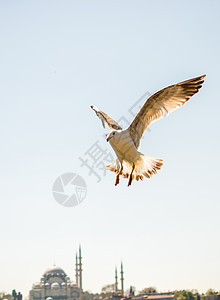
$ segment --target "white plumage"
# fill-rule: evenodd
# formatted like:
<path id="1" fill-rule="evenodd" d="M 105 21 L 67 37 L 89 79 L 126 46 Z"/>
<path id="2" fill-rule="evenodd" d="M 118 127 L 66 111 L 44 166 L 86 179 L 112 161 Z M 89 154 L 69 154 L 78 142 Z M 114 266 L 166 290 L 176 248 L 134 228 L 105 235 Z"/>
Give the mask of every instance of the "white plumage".
<path id="1" fill-rule="evenodd" d="M 140 146 L 140 141 L 145 131 L 150 124 L 168 114 L 182 105 L 189 100 L 191 96 L 198 92 L 204 82 L 203 78 L 207 75 L 204 75 L 199 77 L 176 84 L 163 89 L 149 97 L 133 120 L 129 127 L 123 130 L 119 124 L 106 114 L 94 106 L 90 106 L 101 120 L 104 127 L 106 122 L 110 129 L 107 139 L 110 143 L 117 156 L 117 159 L 107 166 L 109 170 L 116 173 L 116 178 L 115 185 L 118 185 L 120 176 L 125 178 L 129 178 L 128 185 L 131 185 L 133 179 L 139 180 L 139 179 L 143 180 L 143 176 L 149 178 L 161 168 L 163 164 L 162 159 L 153 158 L 143 154 L 138 151 Z"/>

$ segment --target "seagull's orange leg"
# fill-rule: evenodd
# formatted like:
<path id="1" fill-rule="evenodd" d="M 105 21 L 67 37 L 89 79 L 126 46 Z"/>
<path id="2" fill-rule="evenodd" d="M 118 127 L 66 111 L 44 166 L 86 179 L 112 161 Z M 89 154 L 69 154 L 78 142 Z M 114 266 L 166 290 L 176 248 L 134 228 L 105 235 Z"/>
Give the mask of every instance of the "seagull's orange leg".
<path id="1" fill-rule="evenodd" d="M 118 183 L 119 184 L 120 175 L 122 175 L 123 167 L 123 166 L 121 163 L 121 167 L 119 172 L 116 177 L 115 185 L 116 187 Z"/>
<path id="2" fill-rule="evenodd" d="M 129 177 L 128 187 L 129 186 L 130 186 L 132 182 L 133 178 L 131 177 L 133 177 L 133 173 L 135 166 L 134 162 L 133 165 L 131 173 Z"/>

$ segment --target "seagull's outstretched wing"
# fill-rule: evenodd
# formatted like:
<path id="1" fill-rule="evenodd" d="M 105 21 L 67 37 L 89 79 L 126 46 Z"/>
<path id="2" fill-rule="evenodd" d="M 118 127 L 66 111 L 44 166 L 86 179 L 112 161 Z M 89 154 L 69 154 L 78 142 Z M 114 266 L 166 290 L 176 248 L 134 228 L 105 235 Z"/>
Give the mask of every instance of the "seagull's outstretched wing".
<path id="1" fill-rule="evenodd" d="M 204 79 L 205 75 L 199 77 L 182 82 L 165 88 L 157 92 L 148 98 L 132 122 L 129 127 L 130 134 L 133 140 L 136 147 L 138 148 L 143 134 L 148 126 L 153 122 L 159 119 L 168 114 L 176 109 L 181 106 L 190 99 L 190 97 L 197 93 L 202 86 Z"/>
<path id="2" fill-rule="evenodd" d="M 105 122 L 106 122 L 110 129 L 122 130 L 120 129 L 122 129 L 120 125 L 114 120 L 105 113 L 100 110 L 96 107 L 95 106 L 91 106 L 91 107 L 95 112 L 97 116 L 101 119 L 103 127 L 105 128 Z"/>

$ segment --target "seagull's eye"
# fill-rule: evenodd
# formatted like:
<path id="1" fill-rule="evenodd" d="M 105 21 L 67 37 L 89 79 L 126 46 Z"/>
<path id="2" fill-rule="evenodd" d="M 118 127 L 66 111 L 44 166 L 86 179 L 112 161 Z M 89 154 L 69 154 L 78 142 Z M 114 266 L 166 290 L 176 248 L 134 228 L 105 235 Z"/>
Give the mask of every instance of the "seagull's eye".
<path id="1" fill-rule="evenodd" d="M 115 135 L 115 132 L 113 132 L 113 135 Z"/>

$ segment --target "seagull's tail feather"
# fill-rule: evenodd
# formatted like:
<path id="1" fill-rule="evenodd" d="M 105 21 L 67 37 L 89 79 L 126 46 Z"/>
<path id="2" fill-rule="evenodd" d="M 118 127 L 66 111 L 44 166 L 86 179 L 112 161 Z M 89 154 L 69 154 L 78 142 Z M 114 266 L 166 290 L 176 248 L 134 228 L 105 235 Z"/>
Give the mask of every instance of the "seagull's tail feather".
<path id="1" fill-rule="evenodd" d="M 154 174 L 156 174 L 158 170 L 160 170 L 163 164 L 163 160 L 147 156 L 148 155 L 140 154 L 138 158 L 134 161 L 135 167 L 133 171 L 132 178 L 138 181 L 139 179 L 143 180 L 143 176 L 149 178 Z M 124 178 L 128 178 L 132 171 L 132 164 L 129 163 L 124 161 L 123 164 L 123 170 L 120 175 Z M 120 161 L 117 159 L 110 164 L 105 167 L 109 167 L 109 170 L 117 174 L 120 172 Z"/>
<path id="2" fill-rule="evenodd" d="M 111 164 L 110 164 L 105 167 L 109 168 L 110 171 L 117 173 L 120 171 L 120 163 L 119 159 L 114 160 Z"/>
<path id="3" fill-rule="evenodd" d="M 137 182 L 139 179 L 143 180 L 143 176 L 149 178 L 154 174 L 156 174 L 158 170 L 160 170 L 163 164 L 163 160 L 161 159 L 150 157 L 146 155 L 142 154 L 140 154 L 140 156 L 136 159 L 135 164 L 135 168 L 133 174 L 135 180 L 136 178 Z"/>
<path id="4" fill-rule="evenodd" d="M 106 166 L 109 170 L 117 174 L 120 172 L 121 168 L 121 164 L 119 160 L 120 159 L 117 159 L 115 160 L 110 164 Z M 124 178 L 128 178 L 130 173 L 131 173 L 132 169 L 131 165 L 127 163 L 124 160 L 123 165 L 123 169 L 121 173 L 119 174 Z"/>

